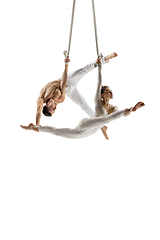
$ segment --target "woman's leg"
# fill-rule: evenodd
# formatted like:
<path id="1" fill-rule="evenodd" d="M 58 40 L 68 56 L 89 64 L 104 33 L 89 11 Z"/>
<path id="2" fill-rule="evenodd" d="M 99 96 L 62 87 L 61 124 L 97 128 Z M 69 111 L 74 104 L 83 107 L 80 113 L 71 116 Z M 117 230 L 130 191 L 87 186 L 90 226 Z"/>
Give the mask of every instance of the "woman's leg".
<path id="1" fill-rule="evenodd" d="M 102 126 L 114 120 L 118 119 L 123 116 L 128 116 L 132 111 L 134 112 L 138 109 L 144 106 L 144 104 L 143 102 L 139 102 L 132 108 L 119 111 L 113 113 L 105 117 L 90 118 L 84 119 L 83 119 L 75 129 L 63 128 L 57 128 L 46 126 L 36 126 L 32 124 L 30 124 L 27 126 L 21 126 L 23 129 L 30 130 L 38 131 L 51 133 L 58 136 L 69 138 L 80 138 L 88 136 L 94 133 L 99 130 Z"/>
<path id="2" fill-rule="evenodd" d="M 80 122 L 78 126 L 77 125 L 78 130 L 81 134 L 87 132 L 96 128 L 97 130 L 101 128 L 106 124 L 112 121 L 121 118 L 119 117 L 127 116 L 132 112 L 133 112 L 146 105 L 142 102 L 138 102 L 135 106 L 128 109 L 126 109 L 112 113 L 104 117 L 99 117 L 84 119 Z"/>
<path id="3" fill-rule="evenodd" d="M 123 116 L 125 116 L 125 111 L 127 110 L 120 110 L 122 111 L 118 111 L 104 117 L 99 117 L 83 119 L 79 124 L 77 127 L 79 132 L 82 134 L 91 130 L 95 128 L 97 129 L 97 131 L 101 128 L 106 124 L 114 120 L 118 119 Z"/>
<path id="4" fill-rule="evenodd" d="M 36 128 L 37 128 L 39 132 L 44 132 L 54 134 L 54 135 L 66 138 L 71 138 L 75 139 L 76 138 L 80 138 L 82 137 L 80 133 L 79 134 L 78 129 L 74 128 L 76 129 L 64 128 L 58 128 L 47 126 L 36 126 Z"/>
<path id="5" fill-rule="evenodd" d="M 106 123 L 108 123 L 123 116 L 124 116 L 125 110 L 124 110 L 117 112 L 109 115 L 109 116 L 106 117 L 90 118 L 83 119 L 76 128 L 72 129 L 68 128 L 56 128 L 48 126 L 34 126 L 34 130 L 36 129 L 41 132 L 51 133 L 52 134 L 63 137 L 68 138 L 81 138 L 92 135 L 92 134 L 96 132 Z M 24 127 L 22 127 L 25 129 L 28 129 Z"/>

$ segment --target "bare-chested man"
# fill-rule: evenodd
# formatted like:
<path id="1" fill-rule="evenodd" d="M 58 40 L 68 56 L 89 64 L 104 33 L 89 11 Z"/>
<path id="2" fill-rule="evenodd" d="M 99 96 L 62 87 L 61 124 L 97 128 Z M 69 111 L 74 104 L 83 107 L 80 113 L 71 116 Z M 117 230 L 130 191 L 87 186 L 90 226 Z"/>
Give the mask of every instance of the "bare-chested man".
<path id="1" fill-rule="evenodd" d="M 57 104 L 61 103 L 65 100 L 66 88 L 67 79 L 68 71 L 68 65 L 70 61 L 68 56 L 68 58 L 65 59 L 65 67 L 64 72 L 62 76 L 62 82 L 61 79 L 60 79 L 56 81 L 53 81 L 47 84 L 41 91 L 39 97 L 37 101 L 36 123 L 36 125 L 40 125 L 41 113 L 43 109 L 43 111 L 44 115 L 49 116 L 53 116 L 51 115 L 55 112 L 57 105 Z M 44 107 L 42 106 L 45 104 L 46 104 Z"/>

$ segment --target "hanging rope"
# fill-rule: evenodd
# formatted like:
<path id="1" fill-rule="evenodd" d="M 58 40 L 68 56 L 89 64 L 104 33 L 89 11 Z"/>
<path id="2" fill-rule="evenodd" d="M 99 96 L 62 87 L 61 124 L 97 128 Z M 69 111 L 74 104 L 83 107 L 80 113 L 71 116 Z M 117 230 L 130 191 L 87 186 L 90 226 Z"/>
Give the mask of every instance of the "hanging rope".
<path id="1" fill-rule="evenodd" d="M 96 20 L 95 9 L 94 0 L 92 0 L 92 4 L 93 16 L 94 25 L 95 33 L 96 45 L 97 53 L 97 57 L 99 57 L 99 53 L 98 42 L 97 29 Z"/>
<path id="2" fill-rule="evenodd" d="M 93 17 L 94 22 L 95 36 L 96 43 L 97 57 L 97 61 L 94 65 L 96 68 L 98 65 L 98 88 L 96 98 L 100 100 L 101 98 L 101 90 L 100 90 L 102 86 L 102 65 L 101 60 L 103 56 L 102 54 L 99 54 L 98 42 L 97 29 L 96 20 L 95 9 L 94 0 L 92 0 Z M 104 111 L 102 106 L 101 104 L 97 105 L 99 106 L 95 105 L 95 112 L 100 113 L 102 113 Z M 101 109 L 100 107 L 101 105 Z"/>
<path id="3" fill-rule="evenodd" d="M 92 0 L 92 4 L 93 16 L 94 25 L 95 33 L 96 46 L 97 52 L 97 58 L 100 60 L 101 60 L 103 56 L 100 52 L 99 54 L 98 41 L 97 29 L 96 22 L 96 18 L 95 9 L 94 0 Z M 71 19 L 70 31 L 69 38 L 68 51 L 66 51 L 62 52 L 64 53 L 65 57 L 68 57 L 70 52 L 71 40 L 72 36 L 73 24 L 74 17 L 75 7 L 76 0 L 73 0 L 72 14 Z M 96 62 L 95 67 L 100 64 L 102 63 L 99 60 L 99 63 L 97 63 Z"/>
<path id="4" fill-rule="evenodd" d="M 71 43 L 72 34 L 73 26 L 74 15 L 75 9 L 75 4 L 76 0 L 73 0 L 72 14 L 71 21 L 70 30 L 69 41 L 68 48 L 68 52 L 66 51 L 63 52 L 65 56 L 66 57 L 70 56 L 69 55 Z"/>
<path id="5" fill-rule="evenodd" d="M 92 4 L 93 16 L 94 25 L 95 33 L 96 46 L 97 52 L 97 58 L 101 60 L 103 56 L 100 52 L 99 54 L 98 41 L 97 29 L 96 22 L 96 18 L 95 9 L 94 0 L 92 0 Z M 71 19 L 70 31 L 69 38 L 68 51 L 64 51 L 63 54 L 64 52 L 65 57 L 68 57 L 70 52 L 71 41 L 72 37 L 73 23 L 74 18 L 75 6 L 76 0 L 73 0 L 72 14 Z"/>
<path id="6" fill-rule="evenodd" d="M 95 9 L 94 0 L 92 0 L 92 4 L 93 16 L 94 27 L 95 35 L 96 42 L 97 56 L 98 59 L 101 60 L 103 56 L 102 53 L 99 53 L 98 42 L 97 26 L 96 21 L 96 16 Z M 98 63 L 96 63 L 95 66 L 96 68 L 96 66 L 102 64 L 100 62 Z M 101 66 L 99 69 L 99 73 L 101 70 Z"/>

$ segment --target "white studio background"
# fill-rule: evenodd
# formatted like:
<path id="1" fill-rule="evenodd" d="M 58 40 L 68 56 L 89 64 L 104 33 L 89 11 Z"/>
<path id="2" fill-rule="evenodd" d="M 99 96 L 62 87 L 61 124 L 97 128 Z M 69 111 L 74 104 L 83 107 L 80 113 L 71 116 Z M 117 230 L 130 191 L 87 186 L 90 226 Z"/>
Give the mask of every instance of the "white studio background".
<path id="1" fill-rule="evenodd" d="M 35 123 L 36 103 L 41 88 L 49 82 L 60 77 L 64 68 L 64 61 L 63 50 L 67 50 L 68 45 L 72 5 L 72 0 L 21 1 L 2 0 L 0 4 L 0 47 L 1 123 L 0 193 L 0 240 L 45 240 L 82 240 L 102 240 L 133 239 L 160 240 L 160 173 L 159 134 L 159 82 L 160 78 L 159 69 L 160 40 L 159 29 L 159 6 L 158 1 L 135 0 L 135 1 L 117 0 L 109 1 L 95 0 L 99 46 L 100 52 L 106 55 L 115 51 L 119 55 L 103 67 L 103 83 L 110 86 L 114 94 L 114 99 L 110 102 L 122 109 L 133 106 L 139 101 L 144 101 L 146 106 L 126 118 L 122 118 L 108 125 L 109 142 L 105 139 L 100 131 L 87 138 L 76 140 L 61 138 L 50 134 L 25 131 L 20 128 L 20 124 L 27 125 L 31 122 Z M 75 17 L 70 55 L 71 62 L 69 68 L 70 72 L 82 67 L 96 59 L 96 50 L 91 1 L 87 0 L 76 1 Z M 65 102 L 59 105 L 54 116 L 50 119 L 42 116 L 41 124 L 59 127 L 75 127 L 81 119 L 88 116 L 67 97 Z M 80 81 L 78 88 L 90 105 L 94 108 L 94 97 L 97 81 L 97 68 Z"/>

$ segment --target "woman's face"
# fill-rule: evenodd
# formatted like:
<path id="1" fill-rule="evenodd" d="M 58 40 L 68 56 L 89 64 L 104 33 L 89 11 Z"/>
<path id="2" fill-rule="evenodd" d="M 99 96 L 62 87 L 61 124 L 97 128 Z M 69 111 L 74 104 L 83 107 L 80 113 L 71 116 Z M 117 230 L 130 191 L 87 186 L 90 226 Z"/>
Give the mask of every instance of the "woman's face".
<path id="1" fill-rule="evenodd" d="M 109 87 L 106 87 L 105 89 L 104 87 L 103 94 L 101 94 L 101 96 L 104 100 L 108 100 L 113 99 L 113 94 Z"/>

